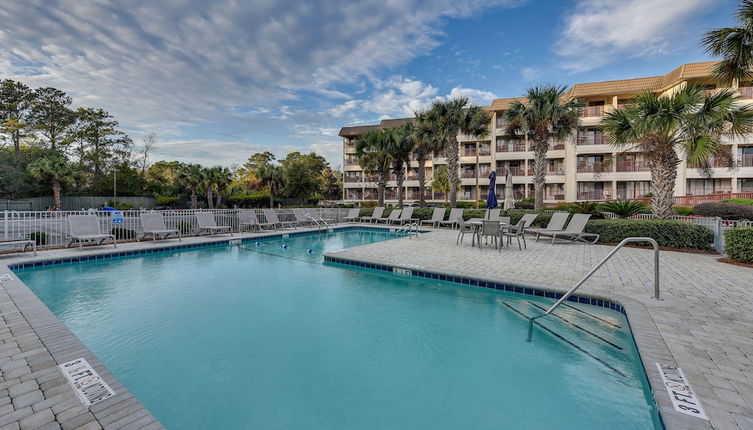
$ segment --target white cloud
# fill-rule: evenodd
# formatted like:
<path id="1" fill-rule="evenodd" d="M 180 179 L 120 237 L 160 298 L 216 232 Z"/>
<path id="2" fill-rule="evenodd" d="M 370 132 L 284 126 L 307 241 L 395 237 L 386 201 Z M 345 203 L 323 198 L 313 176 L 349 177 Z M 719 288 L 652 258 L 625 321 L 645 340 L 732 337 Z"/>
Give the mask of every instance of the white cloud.
<path id="1" fill-rule="evenodd" d="M 676 34 L 676 30 L 694 15 L 718 2 L 717 0 L 580 0 L 573 8 L 574 12 L 566 17 L 560 40 L 555 47 L 557 53 L 564 58 L 563 68 L 573 71 L 584 71 L 603 66 L 618 57 L 625 56 L 629 57 L 661 53 L 665 52 Z"/>
<path id="2" fill-rule="evenodd" d="M 524 80 L 529 81 L 535 80 L 539 78 L 542 74 L 542 72 L 540 69 L 533 67 L 525 67 L 521 69 L 521 75 Z"/>

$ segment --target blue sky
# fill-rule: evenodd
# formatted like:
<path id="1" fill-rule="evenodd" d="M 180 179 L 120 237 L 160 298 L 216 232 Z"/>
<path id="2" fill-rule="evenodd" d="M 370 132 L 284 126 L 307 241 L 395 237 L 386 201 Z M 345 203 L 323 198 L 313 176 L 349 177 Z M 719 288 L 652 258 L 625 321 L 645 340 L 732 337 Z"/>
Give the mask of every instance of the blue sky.
<path id="1" fill-rule="evenodd" d="M 465 94 L 478 104 L 489 104 L 493 98 L 519 96 L 530 86 L 541 83 L 563 84 L 664 74 L 682 63 L 709 60 L 697 43 L 706 29 L 731 25 L 735 0 L 371 0 L 367 1 L 219 0 L 81 2 L 76 0 L 8 0 L 0 12 L 0 78 L 18 79 L 32 86 L 55 86 L 73 95 L 76 105 L 103 107 L 112 113 L 138 145 L 146 132 L 157 133 L 156 158 L 226 165 L 243 162 L 251 153 L 268 150 L 282 156 L 291 151 L 315 151 L 325 156 L 334 167 L 341 165 L 341 140 L 336 136 L 341 126 L 379 122 L 381 118 L 406 116 L 436 100 Z"/>

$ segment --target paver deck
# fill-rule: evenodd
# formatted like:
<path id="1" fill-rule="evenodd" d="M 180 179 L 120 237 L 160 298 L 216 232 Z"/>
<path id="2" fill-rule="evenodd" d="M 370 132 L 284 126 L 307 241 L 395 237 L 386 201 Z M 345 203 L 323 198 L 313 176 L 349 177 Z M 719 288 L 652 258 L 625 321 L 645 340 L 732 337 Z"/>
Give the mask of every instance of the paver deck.
<path id="1" fill-rule="evenodd" d="M 753 269 L 718 262 L 716 255 L 662 251 L 660 268 L 662 301 L 653 300 L 653 250 L 624 247 L 577 291 L 579 295 L 602 295 L 606 297 L 622 297 L 644 364 L 648 355 L 660 361 L 662 339 L 694 388 L 714 429 L 753 429 Z M 548 241 L 536 242 L 529 237 L 527 250 L 518 251 L 516 243 L 498 252 L 490 247 L 481 251 L 470 246 L 470 237 L 466 235 L 465 245 L 455 246 L 457 231 L 441 230 L 422 235 L 418 238 L 394 240 L 342 250 L 331 254 L 336 257 L 439 273 L 455 273 L 473 278 L 484 278 L 524 285 L 547 286 L 559 291 L 566 291 L 612 249 L 608 246 L 565 243 L 552 244 Z M 665 419 L 669 399 L 665 391 L 655 393 Z M 702 420 L 690 416 L 690 422 L 679 418 L 677 428 L 685 428 Z M 650 379 L 658 373 L 652 362 L 646 369 Z M 658 339 L 651 339 L 654 324 L 660 335 Z M 647 311 L 644 316 L 635 313 L 640 307 Z"/>

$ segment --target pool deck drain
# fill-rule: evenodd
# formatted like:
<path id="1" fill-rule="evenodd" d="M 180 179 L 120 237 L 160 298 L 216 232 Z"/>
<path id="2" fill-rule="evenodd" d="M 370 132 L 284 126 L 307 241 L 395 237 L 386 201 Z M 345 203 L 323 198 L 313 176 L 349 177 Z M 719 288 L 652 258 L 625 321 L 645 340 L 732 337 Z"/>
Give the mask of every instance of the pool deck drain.
<path id="1" fill-rule="evenodd" d="M 651 300 L 651 251 L 626 247 L 580 290 L 579 294 L 612 298 L 624 306 L 665 423 L 669 429 L 753 429 L 753 293 L 750 286 L 753 270 L 716 262 L 716 256 L 662 251 L 662 303 Z M 156 429 L 163 427 L 149 412 L 46 307 L 14 274 L 10 280 L 1 278 L 10 272 L 8 266 L 24 262 L 39 261 L 195 244 L 226 243 L 231 236 L 184 238 L 182 244 L 174 240 L 119 244 L 117 251 L 105 246 L 78 250 L 41 250 L 37 258 L 28 253 L 0 256 L 0 428 L 90 429 L 131 428 Z M 455 246 L 455 232 L 440 230 L 411 239 L 380 242 L 331 253 L 339 257 L 415 270 L 433 271 L 563 291 L 609 251 L 609 247 L 566 244 L 553 245 L 529 241 L 529 249 L 521 252 L 512 247 L 497 252 L 490 249 L 482 252 L 467 245 Z M 58 369 L 58 365 L 83 356 L 117 394 L 88 408 L 83 405 Z M 655 362 L 681 366 L 709 417 L 708 421 L 675 413 L 661 382 Z M 262 237 L 267 233 L 235 235 L 232 239 Z"/>

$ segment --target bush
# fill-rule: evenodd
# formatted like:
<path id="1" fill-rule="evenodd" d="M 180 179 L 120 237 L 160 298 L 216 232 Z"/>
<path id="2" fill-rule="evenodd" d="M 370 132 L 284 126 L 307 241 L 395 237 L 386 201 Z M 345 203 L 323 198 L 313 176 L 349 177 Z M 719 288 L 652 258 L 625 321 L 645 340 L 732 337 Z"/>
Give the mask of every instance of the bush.
<path id="1" fill-rule="evenodd" d="M 477 203 L 479 208 L 485 208 L 486 206 L 486 202 L 484 201 L 479 201 L 478 203 L 474 202 L 459 201 L 455 203 L 457 208 L 472 209 L 476 209 Z"/>
<path id="2" fill-rule="evenodd" d="M 47 245 L 48 241 L 48 234 L 45 232 L 39 231 L 35 231 L 37 232 L 32 232 L 27 235 L 27 239 L 30 240 L 34 240 L 37 246 Z"/>
<path id="3" fill-rule="evenodd" d="M 306 199 L 308 205 L 317 206 L 320 201 L 324 200 L 324 196 L 318 193 L 314 193 Z"/>
<path id="4" fill-rule="evenodd" d="M 486 215 L 486 210 L 484 209 L 465 209 L 463 212 L 463 216 L 464 220 L 468 220 L 472 218 L 484 218 Z"/>
<path id="5" fill-rule="evenodd" d="M 628 218 L 634 215 L 644 213 L 650 213 L 650 208 L 642 202 L 626 200 L 614 200 L 603 203 L 599 206 L 602 211 L 614 213 L 616 215 L 620 218 Z"/>
<path id="6" fill-rule="evenodd" d="M 739 198 L 735 198 L 731 199 L 721 200 L 722 203 L 733 203 L 749 205 L 753 205 L 753 199 Z"/>
<path id="7" fill-rule="evenodd" d="M 179 201 L 179 197 L 165 196 L 158 196 L 156 199 L 156 206 L 161 206 L 176 207 Z"/>
<path id="8" fill-rule="evenodd" d="M 709 202 L 695 205 L 692 212 L 696 215 L 711 217 L 720 217 L 726 220 L 753 220 L 753 206 L 736 203 L 724 203 Z"/>
<path id="9" fill-rule="evenodd" d="M 674 220 L 647 219 L 643 220 L 629 219 L 610 219 L 606 220 L 589 220 L 584 231 L 590 233 L 600 234 L 599 242 L 610 243 L 617 243 L 628 237 L 650 237 L 656 240 L 660 246 L 664 247 L 682 249 L 708 249 L 715 239 L 712 231 L 705 227 Z"/>
<path id="10" fill-rule="evenodd" d="M 674 206 L 673 208 L 675 212 L 677 215 L 686 216 L 693 214 L 693 208 L 688 206 Z"/>
<path id="11" fill-rule="evenodd" d="M 735 260 L 746 263 L 753 263 L 753 227 L 746 227 L 744 228 L 733 228 L 725 231 L 725 251 L 729 257 Z"/>
<path id="12" fill-rule="evenodd" d="M 367 200 L 369 201 L 365 201 L 361 202 L 361 207 L 366 208 L 373 208 L 377 206 L 378 204 L 378 202 L 373 200 Z"/>
<path id="13" fill-rule="evenodd" d="M 422 220 L 428 220 L 432 217 L 434 209 L 432 208 L 422 208 L 418 207 L 420 208 L 415 208 L 413 212 L 413 217 Z M 448 216 L 447 215 L 447 210 L 445 209 L 444 217 Z"/>
<path id="14" fill-rule="evenodd" d="M 516 201 L 514 205 L 516 209 L 523 209 L 530 210 L 534 209 L 535 204 L 533 202 L 521 201 Z"/>
<path id="15" fill-rule="evenodd" d="M 135 239 L 136 235 L 135 231 L 122 227 L 112 227 L 111 234 L 115 236 L 117 240 L 126 240 Z"/>
<path id="16" fill-rule="evenodd" d="M 569 204 L 565 210 L 571 213 L 576 214 L 590 214 L 592 219 L 600 219 L 605 218 L 603 214 L 600 210 L 600 204 L 595 202 L 589 202 L 580 202 Z"/>
<path id="17" fill-rule="evenodd" d="M 130 203 L 126 202 L 123 202 L 112 199 L 107 199 L 105 202 L 104 206 L 107 206 L 115 208 L 121 210 L 125 210 L 134 209 L 134 205 Z"/>

